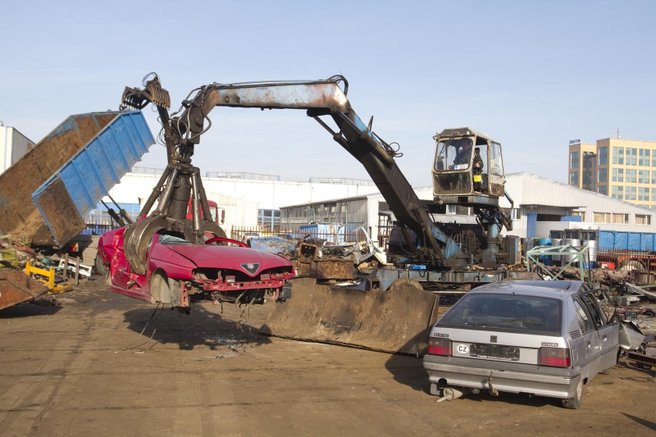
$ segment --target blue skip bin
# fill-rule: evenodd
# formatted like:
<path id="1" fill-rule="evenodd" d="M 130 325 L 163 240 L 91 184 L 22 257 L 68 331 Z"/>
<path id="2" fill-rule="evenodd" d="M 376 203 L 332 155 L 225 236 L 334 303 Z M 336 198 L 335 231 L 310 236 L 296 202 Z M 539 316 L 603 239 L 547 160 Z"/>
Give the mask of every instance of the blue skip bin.
<path id="1" fill-rule="evenodd" d="M 118 112 L 116 117 L 74 156 L 36 190 L 32 194 L 32 200 L 43 218 L 55 242 L 61 247 L 85 228 L 84 217 L 109 191 L 141 158 L 155 141 L 153 136 L 141 112 L 137 111 Z"/>

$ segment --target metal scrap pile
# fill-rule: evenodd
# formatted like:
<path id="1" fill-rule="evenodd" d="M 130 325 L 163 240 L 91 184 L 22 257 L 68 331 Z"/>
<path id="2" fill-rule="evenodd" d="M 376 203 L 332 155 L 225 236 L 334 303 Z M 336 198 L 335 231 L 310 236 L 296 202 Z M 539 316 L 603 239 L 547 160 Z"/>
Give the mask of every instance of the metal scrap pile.
<path id="1" fill-rule="evenodd" d="M 75 262 L 71 262 L 66 259 L 55 256 L 46 256 L 26 246 L 5 237 L 0 240 L 0 310 L 22 303 L 39 300 L 53 301 L 46 295 L 50 293 L 68 291 L 71 287 L 67 281 L 69 274 L 85 277 L 89 277 L 91 273 L 91 268 Z M 68 261 L 68 268 L 63 268 Z"/>
<path id="2" fill-rule="evenodd" d="M 358 272 L 364 272 L 386 263 L 385 255 L 371 243 L 366 240 L 347 244 L 332 244 L 323 239 L 306 237 L 298 239 L 275 236 L 277 237 L 253 237 L 248 240 L 248 244 L 253 248 L 279 254 L 293 261 L 300 276 L 310 277 L 325 281 L 345 281 L 349 282 L 356 281 Z"/>

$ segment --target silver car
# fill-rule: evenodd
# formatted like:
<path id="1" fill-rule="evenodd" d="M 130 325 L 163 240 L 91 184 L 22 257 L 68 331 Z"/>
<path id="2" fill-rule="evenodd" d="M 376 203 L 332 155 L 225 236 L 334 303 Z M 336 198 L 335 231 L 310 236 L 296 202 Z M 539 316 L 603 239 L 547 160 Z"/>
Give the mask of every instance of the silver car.
<path id="1" fill-rule="evenodd" d="M 565 408 L 578 408 L 581 404 L 583 386 L 597 374 L 615 365 L 618 357 L 619 322 L 615 316 L 605 313 L 593 293 L 580 281 L 516 281 L 490 284 L 475 288 L 459 300 L 431 329 L 428 348 L 423 363 L 429 375 L 431 394 L 441 395 L 446 387 L 466 388 L 475 393 L 486 390 L 495 395 L 499 392 L 521 393 L 562 399 Z"/>

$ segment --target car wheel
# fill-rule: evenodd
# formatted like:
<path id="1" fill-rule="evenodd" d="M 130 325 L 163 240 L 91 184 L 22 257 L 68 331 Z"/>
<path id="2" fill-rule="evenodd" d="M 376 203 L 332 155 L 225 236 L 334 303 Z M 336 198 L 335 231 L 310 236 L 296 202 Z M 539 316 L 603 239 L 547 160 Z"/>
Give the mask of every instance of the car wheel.
<path id="1" fill-rule="evenodd" d="M 98 255 L 96 255 L 94 263 L 94 266 L 97 273 L 102 276 L 106 275 L 108 271 L 108 266 L 103 262 L 102 258 Z"/>
<path id="2" fill-rule="evenodd" d="M 561 400 L 563 407 L 570 409 L 578 409 L 581 405 L 582 400 L 583 382 L 583 378 L 581 377 L 577 385 L 576 390 L 575 397 L 570 398 Z"/>

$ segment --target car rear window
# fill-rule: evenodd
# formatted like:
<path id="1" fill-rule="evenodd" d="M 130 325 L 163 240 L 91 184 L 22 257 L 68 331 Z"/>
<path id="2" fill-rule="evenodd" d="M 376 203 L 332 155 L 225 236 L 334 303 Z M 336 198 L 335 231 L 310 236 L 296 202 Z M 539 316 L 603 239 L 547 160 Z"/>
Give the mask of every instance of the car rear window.
<path id="1" fill-rule="evenodd" d="M 438 321 L 437 326 L 470 329 L 500 331 L 546 335 L 560 335 L 562 305 L 561 300 L 543 297 L 514 294 L 514 295 L 486 293 L 487 294 L 468 294 L 461 299 Z"/>

